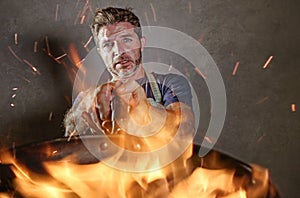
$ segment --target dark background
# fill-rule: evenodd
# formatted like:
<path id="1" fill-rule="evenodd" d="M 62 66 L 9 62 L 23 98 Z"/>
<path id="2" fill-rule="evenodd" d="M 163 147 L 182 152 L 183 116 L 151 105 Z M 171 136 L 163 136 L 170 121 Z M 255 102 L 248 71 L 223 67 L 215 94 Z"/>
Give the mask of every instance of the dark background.
<path id="1" fill-rule="evenodd" d="M 9 0 L 2 0 L 0 4 L 1 8 L 0 51 L 1 69 L 0 78 L 0 142 L 2 146 L 20 145 L 36 141 L 51 139 L 62 136 L 64 131 L 62 123 L 64 113 L 70 107 L 72 98 L 72 77 L 77 69 L 75 60 L 71 58 L 70 45 L 77 49 L 79 58 L 83 59 L 94 46 L 93 42 L 84 47 L 90 36 L 88 25 L 95 9 L 109 5 L 133 7 L 135 12 L 141 19 L 143 25 L 153 25 L 174 28 L 191 36 L 200 42 L 209 52 L 218 66 L 224 81 L 227 97 L 227 114 L 224 127 L 216 148 L 232 155 L 246 162 L 259 164 L 269 169 L 272 180 L 283 197 L 299 197 L 299 171 L 300 164 L 299 155 L 300 129 L 299 114 L 300 106 L 299 79 L 300 70 L 299 63 L 300 57 L 299 0 L 254 0 L 250 1 L 232 0 L 221 0 L 207 1 L 203 0 L 133 1 L 90 1 L 85 12 L 86 1 L 82 0 L 29 0 L 25 1 Z M 189 73 L 192 84 L 198 85 L 195 89 L 204 95 L 208 95 L 203 79 L 194 73 Z M 201 100 L 199 104 L 204 106 L 204 112 L 208 114 L 209 101 Z M 28 61 L 40 71 L 35 73 L 25 62 Z M 235 63 L 240 62 L 236 75 L 232 75 Z M 267 68 L 263 69 L 265 63 L 271 55 L 273 58 Z M 177 60 L 165 58 L 165 64 L 173 64 Z M 51 55 L 47 54 L 46 36 L 48 38 Z M 68 54 L 57 62 L 53 58 L 64 54 Z M 291 109 L 291 103 L 299 106 L 294 113 Z M 204 116 L 203 123 L 207 122 L 210 116 Z M 200 133 L 206 128 L 204 124 L 200 126 Z M 37 42 L 37 51 L 34 53 L 34 42 Z M 11 50 L 21 59 L 17 60 Z M 80 24 L 83 15 L 86 19 Z M 18 42 L 14 43 L 16 33 Z"/>

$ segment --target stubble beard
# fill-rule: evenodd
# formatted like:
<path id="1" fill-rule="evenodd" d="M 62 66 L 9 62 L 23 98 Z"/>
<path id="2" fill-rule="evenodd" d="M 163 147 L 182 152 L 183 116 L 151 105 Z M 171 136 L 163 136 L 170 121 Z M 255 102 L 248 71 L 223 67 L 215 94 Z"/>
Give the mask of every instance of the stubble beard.
<path id="1" fill-rule="evenodd" d="M 113 81 L 114 79 L 119 80 L 125 80 L 125 81 L 129 78 L 135 75 L 139 68 L 141 67 L 142 55 L 141 51 L 139 51 L 139 58 L 135 61 L 133 66 L 128 71 L 122 72 L 115 71 L 113 68 L 110 68 L 108 69 L 109 71 L 112 75 L 113 77 Z"/>

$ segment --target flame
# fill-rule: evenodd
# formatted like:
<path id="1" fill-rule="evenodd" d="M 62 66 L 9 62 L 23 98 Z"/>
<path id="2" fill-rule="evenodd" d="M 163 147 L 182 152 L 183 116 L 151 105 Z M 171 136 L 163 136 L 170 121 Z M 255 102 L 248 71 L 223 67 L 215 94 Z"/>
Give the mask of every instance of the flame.
<path id="1" fill-rule="evenodd" d="M 73 66 L 68 65 L 65 61 L 61 61 L 62 64 L 65 68 L 67 70 L 68 76 L 71 82 L 74 84 L 75 82 L 76 75 L 79 74 L 79 75 L 77 78 L 76 86 L 73 87 L 76 87 L 78 92 L 84 90 L 85 90 L 84 80 L 87 72 L 85 67 L 83 63 L 84 59 L 81 59 L 77 50 L 75 44 L 71 43 L 69 46 L 69 54 L 64 54 L 54 59 L 57 61 L 61 58 L 65 56 L 68 56 L 69 60 L 73 63 Z"/>
<path id="2" fill-rule="evenodd" d="M 0 197 L 3 198 L 11 198 L 12 196 L 10 194 L 6 193 L 0 193 Z"/>
<path id="3" fill-rule="evenodd" d="M 199 157 L 192 155 L 192 146 L 190 146 L 183 155 L 169 165 L 153 171 L 140 173 L 127 172 L 113 168 L 101 162 L 90 164 L 79 164 L 73 163 L 70 156 L 58 161 L 48 161 L 43 163 L 48 175 L 42 175 L 34 172 L 17 162 L 10 154 L 1 155 L 2 164 L 12 164 L 12 169 L 16 177 L 13 182 L 16 191 L 25 197 L 67 198 L 70 197 L 163 197 L 178 198 L 193 197 L 208 198 L 249 198 L 266 197 L 269 191 L 269 176 L 267 170 L 257 165 L 251 165 L 252 168 L 251 179 L 245 176 L 236 175 L 236 168 L 224 168 L 225 164 L 221 162 L 217 153 L 212 153 L 209 160 L 201 159 L 201 165 L 197 164 Z M 10 197 L 9 194 L 1 193 L 0 197 Z M 46 148 L 47 152 L 51 153 L 56 152 L 50 148 Z M 151 165 L 156 166 L 159 162 L 154 160 Z"/>

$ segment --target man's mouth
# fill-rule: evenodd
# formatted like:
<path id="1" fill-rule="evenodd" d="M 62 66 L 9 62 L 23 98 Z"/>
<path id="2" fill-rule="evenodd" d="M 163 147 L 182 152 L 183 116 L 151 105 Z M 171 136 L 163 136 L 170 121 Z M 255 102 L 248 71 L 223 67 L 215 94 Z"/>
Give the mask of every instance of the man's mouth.
<path id="1" fill-rule="evenodd" d="M 132 62 L 133 61 L 129 60 L 125 59 L 127 60 L 122 60 L 115 63 L 115 69 L 117 70 L 121 69 L 125 69 L 126 68 L 132 64 Z"/>

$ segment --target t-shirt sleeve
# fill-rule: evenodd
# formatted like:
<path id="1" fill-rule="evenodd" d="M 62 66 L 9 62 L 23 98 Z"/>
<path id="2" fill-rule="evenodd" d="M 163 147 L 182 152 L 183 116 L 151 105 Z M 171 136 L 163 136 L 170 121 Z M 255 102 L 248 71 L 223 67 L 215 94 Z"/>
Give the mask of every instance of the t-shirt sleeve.
<path id="1" fill-rule="evenodd" d="M 190 84 L 188 83 L 187 79 L 182 76 L 175 74 L 170 74 L 165 77 L 162 88 L 162 97 L 163 103 L 165 107 L 175 102 L 180 102 L 184 103 L 188 105 L 192 108 L 192 97 Z"/>

